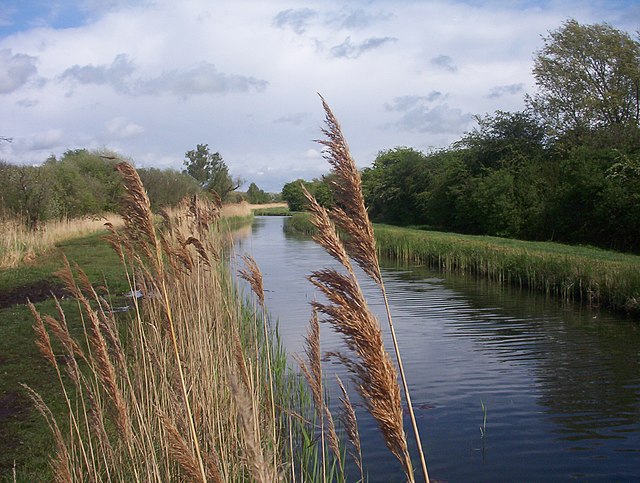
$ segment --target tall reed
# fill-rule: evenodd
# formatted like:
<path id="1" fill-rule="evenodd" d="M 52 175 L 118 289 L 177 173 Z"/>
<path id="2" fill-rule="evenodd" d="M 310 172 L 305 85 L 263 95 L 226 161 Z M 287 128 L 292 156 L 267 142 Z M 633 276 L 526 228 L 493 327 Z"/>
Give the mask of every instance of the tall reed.
<path id="1" fill-rule="evenodd" d="M 38 395 L 32 393 L 36 406 L 48 420 L 58 445 L 51 463 L 57 481 L 239 481 L 251 477 L 259 481 L 277 481 L 283 467 L 279 456 L 286 437 L 275 418 L 273 407 L 281 403 L 263 383 L 273 372 L 273 384 L 279 388 L 283 381 L 278 375 L 285 356 L 270 344 L 268 368 L 264 336 L 255 330 L 254 320 L 241 303 L 226 265 L 220 261 L 216 224 L 221 208 L 197 197 L 184 201 L 181 211 L 166 217 L 160 228 L 154 223 L 143 187 L 131 166 L 119 165 L 128 194 L 123 204 L 124 230 L 111 229 L 110 242 L 119 253 L 132 290 L 142 291 L 144 298 L 136 300 L 131 315 L 117 318 L 108 301 L 98 294 L 80 268 L 69 265 L 59 274 L 78 303 L 85 323 L 85 333 L 76 340 L 66 326 L 64 313 L 60 307 L 57 316 L 43 315 L 34 309 L 36 335 L 42 353 L 55 370 L 68 408 L 65 416 L 53 415 Z M 56 430 L 65 419 L 71 423 L 69 431 Z"/>
<path id="2" fill-rule="evenodd" d="M 377 257 L 375 239 L 365 206 L 362 192 L 359 172 L 352 157 L 338 122 L 325 100 L 321 97 L 326 116 L 325 140 L 317 141 L 326 147 L 325 157 L 332 167 L 333 180 L 332 185 L 336 206 L 329 213 L 302 187 L 308 200 L 313 223 L 318 232 L 313 238 L 346 269 L 346 274 L 331 270 L 314 271 L 308 279 L 326 296 L 330 303 L 312 302 L 314 309 L 324 314 L 335 330 L 343 334 L 347 345 L 354 354 L 342 358 L 359 380 L 359 390 L 369 411 L 377 421 L 385 438 L 386 445 L 402 464 L 408 480 L 413 481 L 414 476 L 402 422 L 402 409 L 396 371 L 383 345 L 381 331 L 377 320 L 368 307 L 351 263 L 351 258 L 379 285 L 385 304 L 389 326 L 425 480 L 429 481 L 428 473 L 391 315 Z M 346 236 L 339 238 L 336 226 Z"/>

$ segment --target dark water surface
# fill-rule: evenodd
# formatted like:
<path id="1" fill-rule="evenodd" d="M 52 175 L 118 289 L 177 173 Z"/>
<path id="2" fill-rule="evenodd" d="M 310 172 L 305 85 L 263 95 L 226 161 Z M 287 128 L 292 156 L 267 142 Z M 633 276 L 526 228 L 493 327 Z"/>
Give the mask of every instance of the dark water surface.
<path id="1" fill-rule="evenodd" d="M 420 267 L 404 268 L 388 263 L 382 268 L 389 299 L 432 480 L 450 481 L 640 481 L 640 325 L 630 320 L 572 305 L 568 306 L 541 296 L 500 287 L 469 277 L 443 275 Z M 336 265 L 312 240 L 283 234 L 284 217 L 257 217 L 252 227 L 238 232 L 236 239 L 236 253 L 251 253 L 263 271 L 267 308 L 278 321 L 281 337 L 289 354 L 303 354 L 303 340 L 310 316 L 309 301 L 319 296 L 305 277 L 313 270 Z M 375 424 L 360 404 L 356 405 L 366 467 L 370 481 L 403 481 L 401 469 L 383 444 Z M 342 366 L 328 361 L 323 368 L 336 402 L 335 373 L 346 382 L 350 378 Z M 323 351 L 344 349 L 339 337 L 323 323 L 320 342 Z M 366 294 L 388 333 L 382 305 L 375 286 L 361 278 Z M 484 438 L 479 430 L 483 423 L 483 403 L 487 417 Z M 405 419 L 405 430 L 413 444 L 409 422 Z"/>

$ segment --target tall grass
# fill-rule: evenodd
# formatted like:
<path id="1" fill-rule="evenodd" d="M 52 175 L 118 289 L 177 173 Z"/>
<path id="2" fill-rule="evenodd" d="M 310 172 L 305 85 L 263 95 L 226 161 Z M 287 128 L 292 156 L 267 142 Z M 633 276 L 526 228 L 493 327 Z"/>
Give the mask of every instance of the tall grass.
<path id="1" fill-rule="evenodd" d="M 599 306 L 635 316 L 640 316 L 640 257 L 591 247 L 573 246 L 550 242 L 534 242 L 492 237 L 429 231 L 378 224 L 374 226 L 378 252 L 383 257 L 408 264 L 424 265 L 446 272 L 474 274 L 501 284 L 524 288 L 592 306 Z M 293 215 L 284 228 L 290 232 L 311 235 L 317 233 L 307 212 Z"/>
<path id="2" fill-rule="evenodd" d="M 180 217 L 167 216 L 160 232 L 156 229 L 146 196 L 135 171 L 129 165 L 120 165 L 128 193 L 123 212 L 126 229 L 112 232 L 110 241 L 120 256 L 132 289 L 144 292 L 128 320 L 117 320 L 107 301 L 95 292 L 80 268 L 68 266 L 59 274 L 77 301 L 85 319 L 85 335 L 76 341 L 68 331 L 62 309 L 57 317 L 41 316 L 34 308 L 39 349 L 55 370 L 69 410 L 64 417 L 54 416 L 37 394 L 31 393 L 35 403 L 51 426 L 58 450 L 52 458 L 53 471 L 58 481 L 236 481 L 252 478 L 258 481 L 276 481 L 283 470 L 281 453 L 288 445 L 281 440 L 288 435 L 281 429 L 275 409 L 283 403 L 263 382 L 272 376 L 275 387 L 284 385 L 283 353 L 267 343 L 271 329 L 263 329 L 262 316 L 242 306 L 225 263 L 221 263 L 214 229 L 220 214 L 219 207 L 193 198 Z M 267 353 L 273 362 L 271 370 L 265 363 Z M 58 430 L 68 421 L 69 430 Z"/>
<path id="3" fill-rule="evenodd" d="M 526 242 L 490 237 L 470 236 L 377 225 L 376 238 L 381 254 L 406 263 L 427 265 L 445 271 L 476 274 L 499 283 L 528 288 L 562 298 L 633 314 L 640 315 L 640 257 L 585 247 L 576 247 L 546 242 Z"/>
<path id="4" fill-rule="evenodd" d="M 92 233 L 103 230 L 105 221 L 117 227 L 122 224 L 120 217 L 114 214 L 105 214 L 100 217 L 65 220 L 57 220 L 44 223 L 36 229 L 31 229 L 20 218 L 10 217 L 0 217 L 0 269 L 17 267 L 21 262 L 27 262 L 62 241 L 83 236 Z"/>
<path id="5" fill-rule="evenodd" d="M 372 225 L 366 211 L 359 173 L 337 120 L 325 100 L 321 97 L 326 116 L 325 139 L 317 141 L 326 147 L 325 158 L 331 166 L 333 178 L 331 184 L 336 206 L 329 212 L 301 185 L 309 204 L 311 220 L 318 232 L 313 238 L 334 258 L 340 263 L 346 272 L 340 272 L 334 269 L 325 269 L 312 272 L 309 279 L 321 292 L 329 302 L 312 301 L 313 309 L 322 314 L 337 332 L 342 334 L 350 353 L 336 355 L 356 377 L 359 391 L 369 412 L 377 422 L 387 447 L 401 463 L 408 481 L 416 481 L 403 425 L 403 413 L 398 378 L 399 374 L 408 408 L 424 479 L 428 482 L 429 477 L 393 322 L 380 269 Z M 352 260 L 379 286 L 386 309 L 387 319 L 398 366 L 394 366 L 383 344 L 381 328 L 375 316 L 369 308 L 352 265 Z"/>
<path id="6" fill-rule="evenodd" d="M 193 197 L 183 201 L 177 210 L 161 213 L 163 220 L 159 225 L 151 213 L 149 200 L 134 168 L 124 162 L 118 165 L 126 192 L 122 212 L 125 228 L 117 231 L 111 224 L 109 240 L 121 261 L 132 291 L 143 293 L 127 320 L 117 319 L 108 301 L 97 293 L 80 267 L 68 265 L 58 274 L 76 301 L 83 317 L 84 334 L 74 339 L 67 326 L 65 314 L 59 304 L 57 316 L 43 315 L 32 304 L 38 348 L 55 370 L 68 409 L 62 417 L 53 414 L 39 394 L 27 388 L 36 406 L 50 425 L 57 449 L 50 462 L 57 481 L 345 481 L 345 451 L 340 435 L 344 433 L 352 446 L 351 452 L 363 478 L 362 456 L 354 408 L 341 381 L 344 432 L 337 427 L 324 397 L 318 313 L 343 336 L 350 353 L 336 355 L 352 373 L 366 407 L 376 420 L 389 450 L 400 461 L 408 481 L 416 481 L 404 428 L 400 376 L 413 427 L 425 481 L 429 480 L 390 312 L 387 316 L 395 351 L 397 367 L 384 347 L 381 327 L 368 306 L 351 262 L 355 261 L 378 285 L 388 308 L 371 225 L 364 206 L 359 176 L 335 118 L 323 99 L 326 114 L 328 158 L 334 169 L 338 206 L 329 213 L 308 194 L 318 241 L 342 265 L 344 272 L 330 269 L 314 271 L 308 278 L 324 295 L 327 301 L 312 301 L 313 315 L 306 339 L 308 363 L 300 361 L 310 392 L 286 368 L 286 358 L 266 312 L 261 272 L 251 257 L 246 256 L 240 276 L 248 282 L 256 297 L 254 306 L 244 306 L 222 255 L 221 205 Z"/>

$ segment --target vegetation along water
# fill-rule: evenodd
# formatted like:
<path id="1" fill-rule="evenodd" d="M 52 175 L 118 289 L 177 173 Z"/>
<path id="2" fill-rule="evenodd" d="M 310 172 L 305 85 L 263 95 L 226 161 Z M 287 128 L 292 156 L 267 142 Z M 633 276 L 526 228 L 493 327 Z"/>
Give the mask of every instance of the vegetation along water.
<path id="1" fill-rule="evenodd" d="M 282 233 L 282 217 L 259 218 L 250 228 L 251 206 L 236 202 L 223 221 L 222 201 L 261 203 L 280 200 L 252 183 L 246 193 L 235 192 L 243 180 L 232 177 L 220 154 L 202 143 L 185 154 L 184 171 L 135 168 L 111 151 L 70 150 L 35 167 L 0 162 L 0 295 L 1 370 L 8 375 L 0 381 L 0 467 L 3 479 L 78 481 L 208 481 L 479 480 L 638 479 L 640 359 L 637 321 L 612 315 L 607 308 L 636 316 L 640 309 L 640 42 L 606 24 L 582 25 L 570 19 L 543 39 L 543 48 L 535 54 L 533 72 L 538 88 L 519 112 L 500 112 L 478 117 L 478 126 L 448 148 L 425 153 L 403 146 L 381 151 L 371 166 L 358 171 L 336 118 L 322 99 L 327 121 L 321 144 L 332 171 L 320 179 L 287 183 L 281 193 L 291 210 L 309 210 L 311 215 L 296 215 L 287 225 L 313 233 L 315 241 Z M 109 222 L 107 238 L 53 236 L 54 227 L 120 210 L 122 226 Z M 244 225 L 244 237 L 237 235 L 239 253 L 228 246 L 228 228 Z M 235 274 L 247 283 L 246 293 L 239 293 Z"/>

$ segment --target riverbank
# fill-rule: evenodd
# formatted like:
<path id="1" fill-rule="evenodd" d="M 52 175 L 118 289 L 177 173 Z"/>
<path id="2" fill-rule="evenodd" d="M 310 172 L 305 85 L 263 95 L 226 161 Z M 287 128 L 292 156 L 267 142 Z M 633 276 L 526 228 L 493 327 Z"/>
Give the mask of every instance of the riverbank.
<path id="1" fill-rule="evenodd" d="M 216 233 L 188 215 L 168 219 L 162 242 L 147 233 L 128 240 L 119 254 L 105 238 L 106 231 L 57 243 L 31 261 L 0 273 L 0 373 L 0 481 L 52 481 L 64 465 L 78 482 L 109 470 L 113 479 L 151 479 L 152 474 L 172 474 L 177 479 L 194 479 L 193 466 L 184 466 L 202 460 L 208 477 L 216 463 L 224 481 L 234 480 L 252 470 L 247 467 L 246 448 L 262 453 L 264 468 L 273 468 L 281 461 L 306 461 L 314 458 L 315 448 L 299 442 L 314 437 L 305 423 L 309 416 L 305 411 L 300 421 L 291 417 L 279 418 L 280 410 L 303 409 L 310 396 L 287 372 L 286 360 L 265 310 L 240 296 L 220 250 L 223 242 Z M 50 422 L 39 414 L 23 383 L 39 393 L 57 420 L 64 441 L 56 441 Z M 251 218 L 251 214 L 226 210 L 220 224 L 222 233 L 229 226 Z M 208 453 L 187 455 L 191 460 L 177 460 L 176 445 L 194 449 L 194 436 Z M 157 243 L 162 248 L 161 263 L 132 256 L 131 249 L 151 256 Z M 40 325 L 36 336 L 37 319 L 26 304 L 30 299 L 45 325 Z M 248 416 L 253 433 L 240 423 Z M 125 240 L 130 227 L 117 233 Z M 156 296 L 131 298 L 139 292 Z M 182 389 L 188 387 L 190 406 Z M 65 271 L 64 283 L 55 275 Z M 174 347 L 168 342 L 175 332 Z M 69 283 L 72 272 L 78 281 Z M 53 468 L 52 457 L 61 464 Z M 224 426 L 224 441 L 218 441 Z M 65 269 L 68 258 L 72 270 Z M 195 213 L 207 214 L 199 207 Z M 160 288 L 167 286 L 162 298 Z"/>
<path id="2" fill-rule="evenodd" d="M 624 254 L 590 247 L 572 246 L 549 242 L 531 242 L 493 237 L 464 235 L 421 230 L 378 224 L 374 227 L 379 254 L 406 263 L 425 265 L 446 272 L 468 273 L 487 278 L 498 283 L 526 288 L 562 298 L 629 314 L 635 317 L 640 316 L 640 256 Z M 305 215 L 295 215 L 288 224 L 288 228 L 300 233 L 312 234 L 312 227 Z"/>

